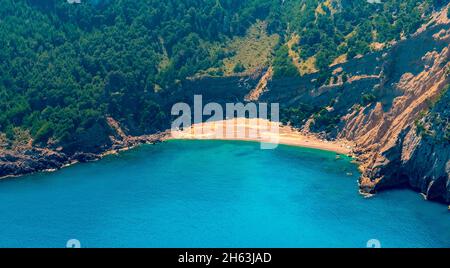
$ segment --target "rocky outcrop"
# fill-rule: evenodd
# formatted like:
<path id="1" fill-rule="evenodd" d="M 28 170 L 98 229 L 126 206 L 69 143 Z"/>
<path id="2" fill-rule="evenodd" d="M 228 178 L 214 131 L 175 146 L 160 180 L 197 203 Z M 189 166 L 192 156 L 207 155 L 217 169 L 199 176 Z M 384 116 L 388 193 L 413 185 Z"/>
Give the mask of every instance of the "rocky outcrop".
<path id="1" fill-rule="evenodd" d="M 141 135 L 135 134 L 128 122 L 120 122 L 107 115 L 103 120 L 96 122 L 93 126 L 74 138 L 75 139 L 63 147 L 51 143 L 42 145 L 34 144 L 30 140 L 27 147 L 19 147 L 9 146 L 0 139 L 0 178 L 12 176 L 17 176 L 47 170 L 55 170 L 74 163 L 93 161 L 101 158 L 105 155 L 115 153 L 135 147 L 141 144 L 153 144 L 166 139 L 170 133 L 166 131 Z M 173 103 L 182 102 L 192 103 L 194 94 L 199 94 L 203 96 L 203 102 L 217 102 L 222 103 L 241 101 L 250 90 L 256 87 L 264 73 L 262 68 L 250 76 L 206 77 L 195 79 L 189 79 L 180 84 L 179 93 L 166 101 L 166 113 L 169 114 Z"/>
<path id="2" fill-rule="evenodd" d="M 107 121 L 112 130 L 108 147 L 104 147 L 105 149 L 99 152 L 77 151 L 73 153 L 70 151 L 64 151 L 63 148 L 44 148 L 34 147 L 4 148 L 0 148 L 0 178 L 23 175 L 41 171 L 56 170 L 69 165 L 79 162 L 87 162 L 97 160 L 108 154 L 114 153 L 120 151 L 129 149 L 141 144 L 154 144 L 164 139 L 169 134 L 165 132 L 149 135 L 137 136 L 129 136 L 124 133 L 118 123 L 113 118 L 108 118 Z"/>
<path id="3" fill-rule="evenodd" d="M 373 189 L 377 190 L 402 184 L 408 185 L 424 194 L 427 199 L 432 200 L 438 200 L 450 203 L 450 92 L 448 92 L 439 100 L 434 108 L 423 118 L 417 121 L 414 126 L 409 127 L 402 132 L 395 145 L 384 153 L 385 162 L 373 169 L 373 176 L 380 178 L 378 182 Z"/>
<path id="4" fill-rule="evenodd" d="M 58 169 L 65 165 L 70 159 L 63 153 L 56 152 L 48 149 L 33 148 L 25 151 L 18 151 L 12 150 L 4 152 L 0 158 L 0 177 L 13 176 L 21 175 L 35 172 L 39 171 L 48 170 Z"/>
<path id="5" fill-rule="evenodd" d="M 424 193 L 428 199 L 436 199 L 449 202 L 448 169 L 450 150 L 446 142 L 438 143 L 433 139 L 416 133 L 418 127 L 414 125 L 423 113 L 429 109 L 440 97 L 449 83 L 448 75 L 450 55 L 450 44 L 435 34 L 449 31 L 450 27 L 446 24 L 445 28 L 434 27 L 413 38 L 410 42 L 422 43 L 427 39 L 428 43 L 437 46 L 427 51 L 413 50 L 420 58 L 409 57 L 405 54 L 412 43 L 405 42 L 400 44 L 392 50 L 388 56 L 390 62 L 397 57 L 403 61 L 396 63 L 388 63 L 383 82 L 378 89 L 383 102 L 367 107 L 348 115 L 344 119 L 344 126 L 340 136 L 354 140 L 358 145 L 358 152 L 363 174 L 360 182 L 363 192 L 372 192 L 386 188 L 407 185 Z M 442 120 L 448 120 L 448 114 L 442 113 Z M 435 136 L 446 132 L 442 130 L 436 130 Z M 446 98 L 439 102 L 445 102 Z M 432 126 L 432 120 L 428 122 Z M 441 48 L 442 43 L 446 45 Z"/>
<path id="6" fill-rule="evenodd" d="M 443 201 L 449 203 L 449 159 L 450 149 L 447 142 L 439 141 L 449 132 L 435 124 L 449 121 L 448 109 L 448 98 L 440 98 L 450 81 L 450 24 L 446 7 L 434 14 L 431 21 L 422 27 L 412 36 L 394 44 L 382 51 L 372 53 L 360 58 L 351 59 L 344 63 L 333 66 L 332 78 L 323 85 L 316 86 L 317 74 L 311 74 L 295 78 L 274 79 L 268 82 L 268 91 L 261 96 L 260 100 L 271 102 L 279 102 L 282 108 L 298 108 L 303 103 L 324 109 L 333 117 L 339 117 L 339 124 L 326 134 L 326 138 L 350 140 L 356 143 L 355 154 L 360 164 L 362 175 L 360 185 L 362 192 L 369 193 L 392 187 L 407 186 L 422 192 L 429 199 Z M 310 117 L 302 127 L 314 132 L 323 129 L 311 127 L 314 122 L 315 115 L 311 113 Z M 434 135 L 417 134 L 421 131 L 416 125 L 419 119 Z M 370 97 L 368 103 L 362 99 L 365 95 Z M 429 110 L 431 115 L 421 119 Z"/>
<path id="7" fill-rule="evenodd" d="M 258 101 L 260 97 L 263 93 L 267 91 L 267 87 L 268 81 L 272 79 L 273 73 L 273 67 L 269 67 L 267 71 L 265 73 L 261 78 L 256 87 L 252 90 L 251 90 L 249 94 L 245 96 L 244 100 L 250 102 L 254 101 Z"/>

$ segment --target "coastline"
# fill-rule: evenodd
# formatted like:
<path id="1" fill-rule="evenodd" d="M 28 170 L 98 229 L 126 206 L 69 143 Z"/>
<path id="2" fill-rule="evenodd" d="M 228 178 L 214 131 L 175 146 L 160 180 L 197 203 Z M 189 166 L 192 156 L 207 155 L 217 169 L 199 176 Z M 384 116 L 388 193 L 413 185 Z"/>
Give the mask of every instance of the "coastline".
<path id="1" fill-rule="evenodd" d="M 74 155 L 68 156 L 60 152 L 45 148 L 30 148 L 25 151 L 32 152 L 32 157 L 27 153 L 22 153 L 14 151 L 3 151 L 4 156 L 13 156 L 17 161 L 0 163 L 0 167 L 3 165 L 14 171 L 0 177 L 0 179 L 4 179 L 15 178 L 41 172 L 53 172 L 75 164 L 100 160 L 106 156 L 117 154 L 121 152 L 133 149 L 144 144 L 154 144 L 170 140 L 233 140 L 269 143 L 280 144 L 328 151 L 353 157 L 353 150 L 354 146 L 351 142 L 342 140 L 330 141 L 324 140 L 308 133 L 301 132 L 291 127 L 282 125 L 268 120 L 257 119 L 236 118 L 232 119 L 195 124 L 184 130 L 179 130 L 175 131 L 167 130 L 163 132 L 147 135 L 133 137 L 124 135 L 121 140 L 115 140 L 113 145 L 106 151 L 99 153 L 87 153 L 81 152 Z M 224 131 L 222 136 L 217 134 L 220 127 Z M 226 131 L 231 126 L 232 130 L 229 134 Z M 271 127 L 277 131 L 270 131 Z"/>
<path id="2" fill-rule="evenodd" d="M 0 151 L 0 168 L 6 167 L 15 171 L 5 175 L 0 175 L 0 180 L 16 178 L 41 172 L 48 173 L 57 171 L 76 164 L 97 161 L 109 155 L 114 155 L 124 151 L 130 150 L 144 144 L 155 144 L 164 141 L 169 134 L 169 131 L 165 131 L 158 133 L 134 137 L 130 136 L 123 137 L 123 140 L 114 140 L 114 144 L 109 149 L 99 153 L 92 153 L 80 152 L 73 154 L 75 155 L 68 156 L 63 153 L 46 148 L 28 148 L 23 151 L 12 150 Z M 16 160 L 12 162 L 8 161 L 2 161 L 2 156 L 5 158 L 12 158 Z"/>
<path id="3" fill-rule="evenodd" d="M 173 131 L 169 137 L 166 137 L 166 140 L 191 140 L 236 140 L 243 141 L 266 142 L 270 143 L 274 141 L 279 144 L 302 147 L 334 152 L 338 154 L 353 156 L 353 151 L 354 145 L 351 141 L 341 140 L 330 141 L 321 139 L 314 135 L 301 132 L 289 126 L 285 126 L 268 120 L 258 119 L 235 118 L 225 120 L 195 124 L 188 128 L 183 130 Z M 270 131 L 270 127 L 279 127 L 277 132 Z M 227 133 L 231 126 L 232 130 Z M 223 135 L 220 134 L 222 130 Z"/>

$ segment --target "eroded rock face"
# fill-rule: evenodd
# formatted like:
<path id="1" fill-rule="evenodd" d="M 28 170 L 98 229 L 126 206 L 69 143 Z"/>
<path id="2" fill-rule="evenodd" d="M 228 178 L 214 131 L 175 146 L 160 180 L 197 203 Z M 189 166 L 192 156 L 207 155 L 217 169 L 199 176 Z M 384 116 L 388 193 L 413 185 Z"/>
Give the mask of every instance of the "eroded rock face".
<path id="1" fill-rule="evenodd" d="M 447 12 L 445 7 L 443 12 L 434 14 L 433 22 L 425 25 L 414 35 L 393 45 L 384 51 L 376 52 L 332 67 L 335 78 L 331 82 L 321 86 L 313 85 L 317 75 L 312 74 L 297 78 L 269 81 L 269 90 L 259 99 L 271 102 L 279 102 L 281 106 L 298 107 L 298 103 L 306 103 L 318 107 L 324 107 L 340 118 L 340 123 L 336 129 L 327 133 L 323 137 L 349 140 L 356 143 L 355 154 L 361 164 L 362 176 L 360 180 L 361 191 L 370 193 L 386 188 L 402 186 L 411 187 L 425 194 L 427 198 L 449 202 L 449 151 L 448 142 L 438 142 L 431 136 L 417 134 L 416 120 L 421 119 L 434 103 L 437 102 L 433 115 L 440 114 L 440 118 L 430 117 L 423 122 L 436 136 L 446 132 L 441 128 L 437 127 L 436 122 L 449 121 L 448 108 L 443 106 L 448 99 L 438 100 L 449 83 L 450 63 L 450 21 L 442 19 Z M 361 103 L 361 95 L 370 94 L 376 96 L 376 101 L 368 104 Z M 308 131 L 317 132 L 321 129 L 308 127 Z M 345 82 L 341 76 L 342 72 L 348 76 Z M 314 120 L 312 115 L 307 122 Z"/>
<path id="2" fill-rule="evenodd" d="M 399 137 L 395 146 L 385 152 L 384 155 L 386 162 L 372 170 L 374 176 L 381 178 L 375 187 L 375 190 L 398 185 L 404 183 L 421 192 L 430 200 L 438 200 L 450 203 L 450 92 L 447 91 L 427 116 L 420 120 L 412 127 L 405 129 Z"/>
<path id="3" fill-rule="evenodd" d="M 373 107 L 365 107 L 362 111 L 354 113 L 348 116 L 341 135 L 356 141 L 358 145 L 359 157 L 362 162 L 363 175 L 361 179 L 361 188 L 368 193 L 385 188 L 394 187 L 405 184 L 425 194 L 428 199 L 439 199 L 449 203 L 448 174 L 447 164 L 449 160 L 450 150 L 447 143 L 436 139 L 444 139 L 445 130 L 435 125 L 437 121 L 449 121 L 447 112 L 449 100 L 444 96 L 431 112 L 434 116 L 423 120 L 433 135 L 417 134 L 422 130 L 415 127 L 415 121 L 421 118 L 421 114 L 428 110 L 431 105 L 438 100 L 449 83 L 449 73 L 450 47 L 447 42 L 439 38 L 435 39 L 436 32 L 446 31 L 450 28 L 447 24 L 444 29 L 436 27 L 422 33 L 432 44 L 440 44 L 444 42 L 446 46 L 441 49 L 434 48 L 415 60 L 404 56 L 399 56 L 407 61 L 402 63 L 403 68 L 397 64 L 384 85 L 383 96 L 388 96 L 398 92 L 399 96 L 393 97 L 391 106 L 384 103 L 378 103 Z M 397 57 L 392 54 L 401 53 L 409 47 L 406 41 L 404 45 L 391 52 L 390 58 Z M 406 68 L 414 62 L 416 66 Z"/>
<path id="4" fill-rule="evenodd" d="M 51 169 L 58 169 L 60 168 L 69 161 L 69 158 L 63 153 L 58 152 L 47 149 L 34 148 L 29 150 L 23 151 L 6 151 L 0 158 L 0 177 L 20 175 L 27 174 L 39 171 Z"/>
<path id="5" fill-rule="evenodd" d="M 79 151 L 72 152 L 63 150 L 63 148 L 41 148 L 37 147 L 9 148 L 0 148 L 0 178 L 6 177 L 23 175 L 48 170 L 56 170 L 68 165 L 78 162 L 87 162 L 97 160 L 103 157 L 108 151 L 115 152 L 131 148 L 141 144 L 156 143 L 164 139 L 169 133 L 163 132 L 149 135 L 135 136 L 130 136 L 125 134 L 118 123 L 113 118 L 108 118 L 107 123 L 111 129 L 112 134 L 102 148 L 102 150 L 90 151 L 83 151 L 81 147 Z"/>

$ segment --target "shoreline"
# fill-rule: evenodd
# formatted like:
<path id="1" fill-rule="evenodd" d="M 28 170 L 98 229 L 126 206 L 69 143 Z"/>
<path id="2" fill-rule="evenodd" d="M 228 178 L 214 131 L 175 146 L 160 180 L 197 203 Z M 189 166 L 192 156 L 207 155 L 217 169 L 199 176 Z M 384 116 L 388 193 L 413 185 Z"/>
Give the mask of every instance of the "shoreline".
<path id="1" fill-rule="evenodd" d="M 308 148 L 332 152 L 343 155 L 354 157 L 353 152 L 354 145 L 351 142 L 339 140 L 335 141 L 329 141 L 321 139 L 311 134 L 303 133 L 291 127 L 282 125 L 268 120 L 259 119 L 236 118 L 232 119 L 196 124 L 185 130 L 172 131 L 168 130 L 158 133 L 134 137 L 128 136 L 124 139 L 105 151 L 97 154 L 87 153 L 81 153 L 76 157 L 72 156 L 60 161 L 57 167 L 53 166 L 17 174 L 9 174 L 4 176 L 0 176 L 0 180 L 16 178 L 41 172 L 46 173 L 51 173 L 76 164 L 80 163 L 97 161 L 109 155 L 116 155 L 122 152 L 130 150 L 145 144 L 154 144 L 170 140 L 219 140 L 259 142 L 273 144 L 279 144 L 291 146 Z M 228 126 L 233 127 L 232 135 L 231 137 L 224 132 L 223 136 L 217 135 L 217 128 L 223 127 L 225 132 Z M 270 127 L 277 127 L 278 131 L 274 133 L 270 131 Z M 54 153 L 53 151 L 43 148 L 39 148 L 37 150 L 47 151 Z M 250 135 L 252 130 L 257 135 Z M 16 162 L 18 169 L 21 164 Z M 277 143 L 272 143 L 275 137 Z M 39 156 L 43 158 L 46 156 Z"/>
<path id="2" fill-rule="evenodd" d="M 283 125 L 263 119 L 256 119 L 236 118 L 225 120 L 195 124 L 188 128 L 183 130 L 174 131 L 164 140 L 212 140 L 247 141 L 287 145 L 321 150 L 333 152 L 344 155 L 353 156 L 353 151 L 354 145 L 351 141 L 341 140 L 330 141 L 321 139 L 311 134 L 303 133 L 291 127 Z M 274 132 L 270 131 L 270 127 L 278 127 L 278 131 Z M 231 132 L 226 133 L 231 127 L 233 128 Z M 275 139 L 276 143 L 272 143 Z"/>
<path id="3" fill-rule="evenodd" d="M 79 163 L 84 163 L 98 161 L 109 155 L 116 155 L 122 152 L 130 150 L 145 144 L 156 144 L 165 141 L 170 132 L 165 131 L 153 134 L 133 137 L 128 135 L 125 139 L 121 141 L 117 141 L 112 147 L 105 151 L 100 153 L 91 153 L 79 152 L 71 156 L 68 156 L 51 150 L 47 148 L 35 148 L 35 150 L 41 153 L 44 152 L 49 152 L 53 154 L 59 154 L 63 156 L 64 160 L 55 161 L 59 164 L 57 167 L 52 166 L 47 168 L 39 168 L 31 171 L 23 172 L 16 174 L 11 174 L 0 176 L 0 180 L 17 178 L 40 173 L 51 173 Z M 9 163 L 11 164 L 15 164 L 17 168 L 20 168 L 20 162 L 31 159 L 25 159 L 23 154 L 17 154 L 18 161 Z M 42 159 L 46 157 L 45 155 L 38 156 Z M 12 150 L 8 153 L 14 153 Z"/>
<path id="4" fill-rule="evenodd" d="M 237 118 L 239 119 L 224 120 L 193 125 L 186 130 L 172 131 L 168 130 L 153 134 L 133 137 L 128 135 L 124 140 L 107 150 L 99 154 L 80 153 L 81 156 L 89 156 L 91 157 L 77 159 L 72 157 L 61 163 L 59 167 L 52 167 L 19 174 L 10 174 L 5 176 L 1 176 L 0 180 L 15 179 L 24 176 L 42 173 L 52 173 L 79 163 L 94 162 L 110 155 L 116 155 L 122 152 L 134 149 L 145 144 L 152 145 L 171 140 L 211 140 L 259 142 L 264 142 L 264 134 L 256 137 L 214 137 L 215 133 L 209 133 L 195 134 L 195 129 L 200 127 L 204 129 L 216 125 L 223 125 L 231 121 L 237 121 L 232 124 L 234 127 L 243 126 L 246 132 L 250 129 L 260 128 L 262 124 L 276 124 L 267 120 Z M 358 165 L 360 170 L 361 164 L 358 159 L 353 150 L 355 146 L 352 142 L 345 140 L 341 140 L 329 141 L 321 139 L 314 135 L 309 133 L 304 133 L 294 128 L 278 124 L 279 126 L 279 144 L 291 146 L 315 149 L 324 151 L 333 152 L 339 155 L 346 155 L 354 159 L 354 163 Z M 358 182 L 359 194 L 365 198 L 370 198 L 376 195 L 376 193 L 369 193 L 362 191 L 360 182 Z M 255 125 L 255 122 L 245 122 L 245 120 L 260 120 L 259 124 Z M 438 203 L 447 204 L 443 202 L 432 200 Z M 38 148 L 38 150 L 47 150 L 49 149 Z M 238 133 L 235 128 L 234 134 Z M 450 205 L 448 209 L 450 212 Z"/>

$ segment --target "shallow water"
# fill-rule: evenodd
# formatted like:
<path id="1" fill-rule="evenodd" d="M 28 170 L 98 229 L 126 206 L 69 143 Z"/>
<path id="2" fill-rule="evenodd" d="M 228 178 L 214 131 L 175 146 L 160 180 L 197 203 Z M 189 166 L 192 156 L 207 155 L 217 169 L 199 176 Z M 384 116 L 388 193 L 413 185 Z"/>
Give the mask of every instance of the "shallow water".
<path id="1" fill-rule="evenodd" d="M 363 198 L 357 191 L 357 169 L 346 156 L 337 161 L 334 153 L 280 145 L 276 150 L 261 150 L 258 143 L 231 141 L 172 141 L 161 144 L 144 146 L 94 163 L 80 164 L 52 173 L 45 173 L 0 181 L 0 247 L 65 247 L 68 239 L 78 239 L 83 247 L 366 247 L 367 240 L 378 239 L 383 247 L 450 247 L 450 214 L 444 205 L 424 201 L 419 194 L 406 190 L 395 190 L 384 192 L 370 199 Z"/>

